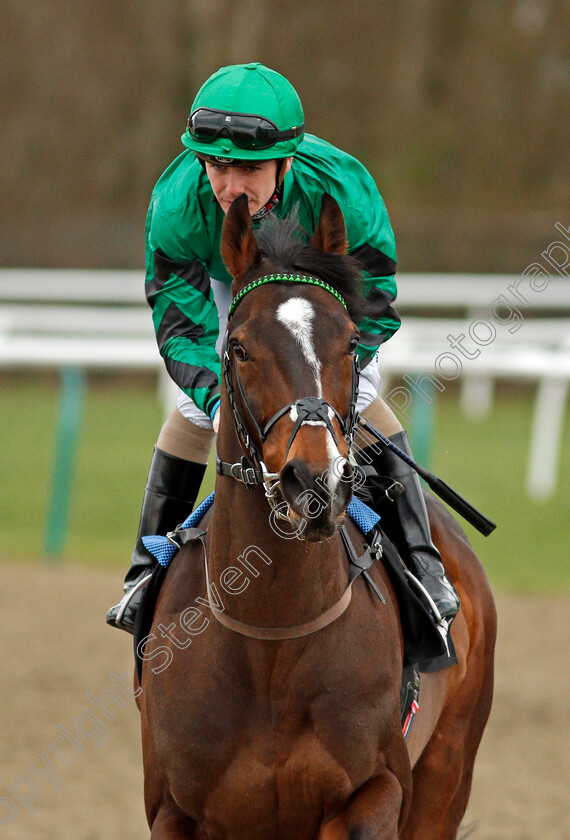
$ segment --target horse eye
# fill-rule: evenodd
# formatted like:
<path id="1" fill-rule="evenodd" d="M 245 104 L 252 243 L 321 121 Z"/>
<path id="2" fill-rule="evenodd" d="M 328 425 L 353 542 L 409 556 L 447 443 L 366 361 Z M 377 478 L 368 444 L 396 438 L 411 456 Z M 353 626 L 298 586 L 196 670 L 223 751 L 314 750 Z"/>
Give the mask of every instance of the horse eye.
<path id="1" fill-rule="evenodd" d="M 232 347 L 232 351 L 235 358 L 239 361 L 245 361 L 249 359 L 249 356 L 243 346 L 239 344 L 234 344 Z"/>
<path id="2" fill-rule="evenodd" d="M 360 338 L 358 335 L 351 337 L 348 350 L 349 355 L 354 355 L 355 352 Z"/>

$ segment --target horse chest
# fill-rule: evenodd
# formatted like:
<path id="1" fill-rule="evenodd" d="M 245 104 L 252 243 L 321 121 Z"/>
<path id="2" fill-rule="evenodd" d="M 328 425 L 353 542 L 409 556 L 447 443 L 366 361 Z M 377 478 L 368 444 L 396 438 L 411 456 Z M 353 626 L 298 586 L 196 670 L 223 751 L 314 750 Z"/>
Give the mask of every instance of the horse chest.
<path id="1" fill-rule="evenodd" d="M 315 838 L 323 814 L 332 814 L 343 805 L 371 772 L 375 762 L 375 749 L 371 747 L 370 732 L 355 721 L 348 721 L 344 732 L 340 734 L 334 714 L 327 720 L 318 715 L 315 721 L 308 720 L 284 706 L 277 715 L 255 703 L 251 708 L 251 714 L 245 717 L 231 708 L 231 701 L 226 709 L 224 741 L 214 741 L 212 730 L 194 745 L 199 766 L 188 778 L 188 760 L 182 760 L 187 772 L 173 775 L 182 782 L 173 781 L 173 791 L 176 800 L 186 812 L 197 816 L 208 837 L 240 837 L 253 826 L 263 827 L 260 837 Z"/>
<path id="2" fill-rule="evenodd" d="M 389 704 L 377 677 L 366 676 L 358 654 L 353 656 L 347 680 L 347 661 L 338 660 L 338 650 L 324 658 L 322 645 L 316 653 L 309 645 L 290 648 L 296 655 L 283 655 L 273 661 L 252 663 L 246 647 L 221 672 L 213 670 L 203 675 L 192 718 L 180 718 L 180 735 L 172 732 L 173 715 L 166 710 L 172 735 L 180 745 L 178 753 L 179 770 L 171 776 L 185 780 L 175 792 L 176 798 L 188 813 L 214 815 L 223 824 L 238 819 L 244 808 L 249 812 L 249 819 L 264 824 L 280 818 L 280 814 L 295 814 L 301 822 L 290 836 L 304 837 L 304 825 L 324 813 L 331 813 L 375 772 L 382 736 L 389 713 Z"/>
<path id="3" fill-rule="evenodd" d="M 256 738 L 238 748 L 213 787 L 204 793 L 204 813 L 215 814 L 215 822 L 232 826 L 238 834 L 240 808 L 247 811 L 250 822 L 271 826 L 274 830 L 270 836 L 278 836 L 277 826 L 294 816 L 297 826 L 292 836 L 303 837 L 308 824 L 316 821 L 322 813 L 331 812 L 338 803 L 346 801 L 354 788 L 349 774 L 324 744 L 312 733 L 307 732 L 281 753 L 273 738 Z"/>

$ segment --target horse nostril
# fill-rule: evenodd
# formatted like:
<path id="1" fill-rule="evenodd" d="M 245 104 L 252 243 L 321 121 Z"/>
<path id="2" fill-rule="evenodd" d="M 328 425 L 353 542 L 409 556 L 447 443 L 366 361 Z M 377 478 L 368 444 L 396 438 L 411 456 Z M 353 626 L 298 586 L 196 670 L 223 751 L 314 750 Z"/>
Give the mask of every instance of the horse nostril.
<path id="1" fill-rule="evenodd" d="M 344 462 L 342 466 L 341 474 L 341 480 L 345 482 L 351 482 L 353 479 L 354 472 L 352 467 L 348 460 L 344 459 Z"/>
<path id="2" fill-rule="evenodd" d="M 280 485 L 285 499 L 290 503 L 295 500 L 305 491 L 310 488 L 311 480 L 310 474 L 304 477 L 302 474 L 303 470 L 299 468 L 293 460 L 285 464 L 280 475 Z"/>

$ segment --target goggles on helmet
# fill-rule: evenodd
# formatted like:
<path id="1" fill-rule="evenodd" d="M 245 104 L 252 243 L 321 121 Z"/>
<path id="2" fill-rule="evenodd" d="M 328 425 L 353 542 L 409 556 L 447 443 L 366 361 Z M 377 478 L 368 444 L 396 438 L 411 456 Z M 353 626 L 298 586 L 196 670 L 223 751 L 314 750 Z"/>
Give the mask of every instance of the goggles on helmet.
<path id="1" fill-rule="evenodd" d="M 236 147 L 248 150 L 261 150 L 269 148 L 280 141 L 294 139 L 304 132 L 304 124 L 282 131 L 271 121 L 266 118 L 256 115 L 222 111 L 205 108 L 199 108 L 189 116 L 187 125 L 189 133 L 194 140 L 206 144 L 214 142 L 220 136 L 228 136 Z"/>

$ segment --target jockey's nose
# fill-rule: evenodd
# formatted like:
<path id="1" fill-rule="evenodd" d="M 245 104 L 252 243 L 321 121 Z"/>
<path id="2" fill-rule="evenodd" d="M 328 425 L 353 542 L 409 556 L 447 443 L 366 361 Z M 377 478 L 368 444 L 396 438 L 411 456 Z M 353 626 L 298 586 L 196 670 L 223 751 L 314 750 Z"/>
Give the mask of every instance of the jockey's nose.
<path id="1" fill-rule="evenodd" d="M 244 176 L 238 167 L 228 167 L 228 170 L 226 178 L 226 191 L 232 198 L 236 198 L 242 194 L 246 193 Z"/>

